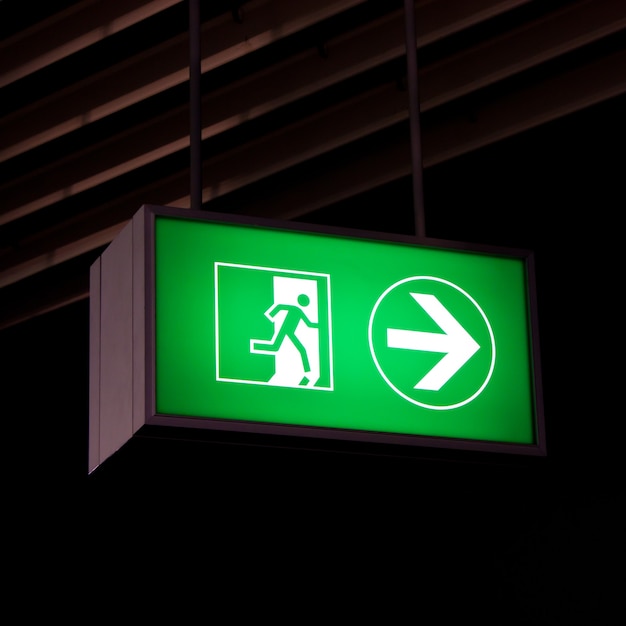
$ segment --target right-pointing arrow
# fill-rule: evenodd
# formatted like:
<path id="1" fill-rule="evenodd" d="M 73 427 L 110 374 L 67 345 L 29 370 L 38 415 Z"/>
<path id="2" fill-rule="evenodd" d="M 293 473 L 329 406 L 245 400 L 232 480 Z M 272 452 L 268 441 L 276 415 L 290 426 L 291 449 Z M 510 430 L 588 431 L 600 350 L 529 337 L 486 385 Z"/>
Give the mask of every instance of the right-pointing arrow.
<path id="1" fill-rule="evenodd" d="M 439 301 L 434 295 L 426 294 L 410 293 L 416 302 L 424 309 L 439 326 L 443 330 L 443 334 L 391 328 L 387 329 L 387 347 L 422 351 L 445 353 L 445 356 L 413 387 L 416 389 L 437 391 L 473 356 L 480 346 Z"/>

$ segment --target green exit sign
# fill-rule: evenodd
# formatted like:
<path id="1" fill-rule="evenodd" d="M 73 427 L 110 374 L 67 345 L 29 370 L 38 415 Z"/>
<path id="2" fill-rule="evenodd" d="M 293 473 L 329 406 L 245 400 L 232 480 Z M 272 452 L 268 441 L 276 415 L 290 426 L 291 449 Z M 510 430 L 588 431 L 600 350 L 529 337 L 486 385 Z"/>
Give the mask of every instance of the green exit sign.
<path id="1" fill-rule="evenodd" d="M 147 386 L 132 428 L 153 424 L 398 444 L 470 449 L 540 455 L 545 454 L 539 373 L 532 256 L 528 251 L 479 248 L 441 240 L 417 244 L 414 239 L 359 231 L 339 230 L 160 207 L 144 207 L 128 241 L 141 243 L 139 251 L 130 251 L 135 276 L 143 276 L 144 283 L 131 331 L 146 333 L 133 341 L 142 354 L 133 354 L 135 368 L 147 364 L 138 377 Z"/>

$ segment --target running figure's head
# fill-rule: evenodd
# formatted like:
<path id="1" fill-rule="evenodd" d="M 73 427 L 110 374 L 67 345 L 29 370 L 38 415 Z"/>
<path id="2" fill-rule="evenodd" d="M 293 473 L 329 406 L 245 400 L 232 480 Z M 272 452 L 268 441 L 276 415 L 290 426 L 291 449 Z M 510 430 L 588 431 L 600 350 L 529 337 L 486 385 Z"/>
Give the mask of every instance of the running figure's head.
<path id="1" fill-rule="evenodd" d="M 301 307 L 307 307 L 310 302 L 310 301 L 309 297 L 305 294 L 300 294 L 297 299 L 298 303 Z"/>

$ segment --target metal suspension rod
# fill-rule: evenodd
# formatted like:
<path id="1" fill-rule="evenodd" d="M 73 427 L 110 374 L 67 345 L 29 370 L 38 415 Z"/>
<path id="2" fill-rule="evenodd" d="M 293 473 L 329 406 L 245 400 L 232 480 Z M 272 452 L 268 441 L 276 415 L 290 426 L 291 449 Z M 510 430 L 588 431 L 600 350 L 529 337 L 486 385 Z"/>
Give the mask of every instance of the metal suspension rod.
<path id="1" fill-rule="evenodd" d="M 420 112 L 418 80 L 417 46 L 415 22 L 415 13 L 414 0 L 404 0 L 405 26 L 405 36 L 407 59 L 407 78 L 409 98 L 410 136 L 411 147 L 413 203 L 415 218 L 415 234 L 419 239 L 426 238 L 423 189 Z"/>
<path id="2" fill-rule="evenodd" d="M 189 0 L 189 68 L 190 90 L 189 103 L 190 111 L 190 205 L 192 210 L 200 210 L 202 206 L 202 167 L 201 144 L 201 96 L 200 91 L 201 69 L 201 54 L 200 35 L 201 31 L 200 16 L 200 0 Z"/>

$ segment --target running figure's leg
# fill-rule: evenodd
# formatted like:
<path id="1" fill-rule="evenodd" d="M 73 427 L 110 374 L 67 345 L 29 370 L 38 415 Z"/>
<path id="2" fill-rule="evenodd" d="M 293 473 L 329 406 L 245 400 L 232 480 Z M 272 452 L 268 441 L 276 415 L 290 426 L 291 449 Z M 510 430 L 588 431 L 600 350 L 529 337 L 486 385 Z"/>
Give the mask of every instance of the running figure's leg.
<path id="1" fill-rule="evenodd" d="M 306 349 L 299 339 L 293 334 L 290 338 L 293 344 L 297 349 L 300 354 L 302 361 L 304 372 L 310 372 L 310 366 Z"/>
<path id="2" fill-rule="evenodd" d="M 252 344 L 252 347 L 257 350 L 261 350 L 265 352 L 277 352 L 280 348 L 283 342 L 286 335 L 286 331 L 281 328 L 281 329 L 271 343 L 266 343 L 262 341 L 256 342 Z"/>

